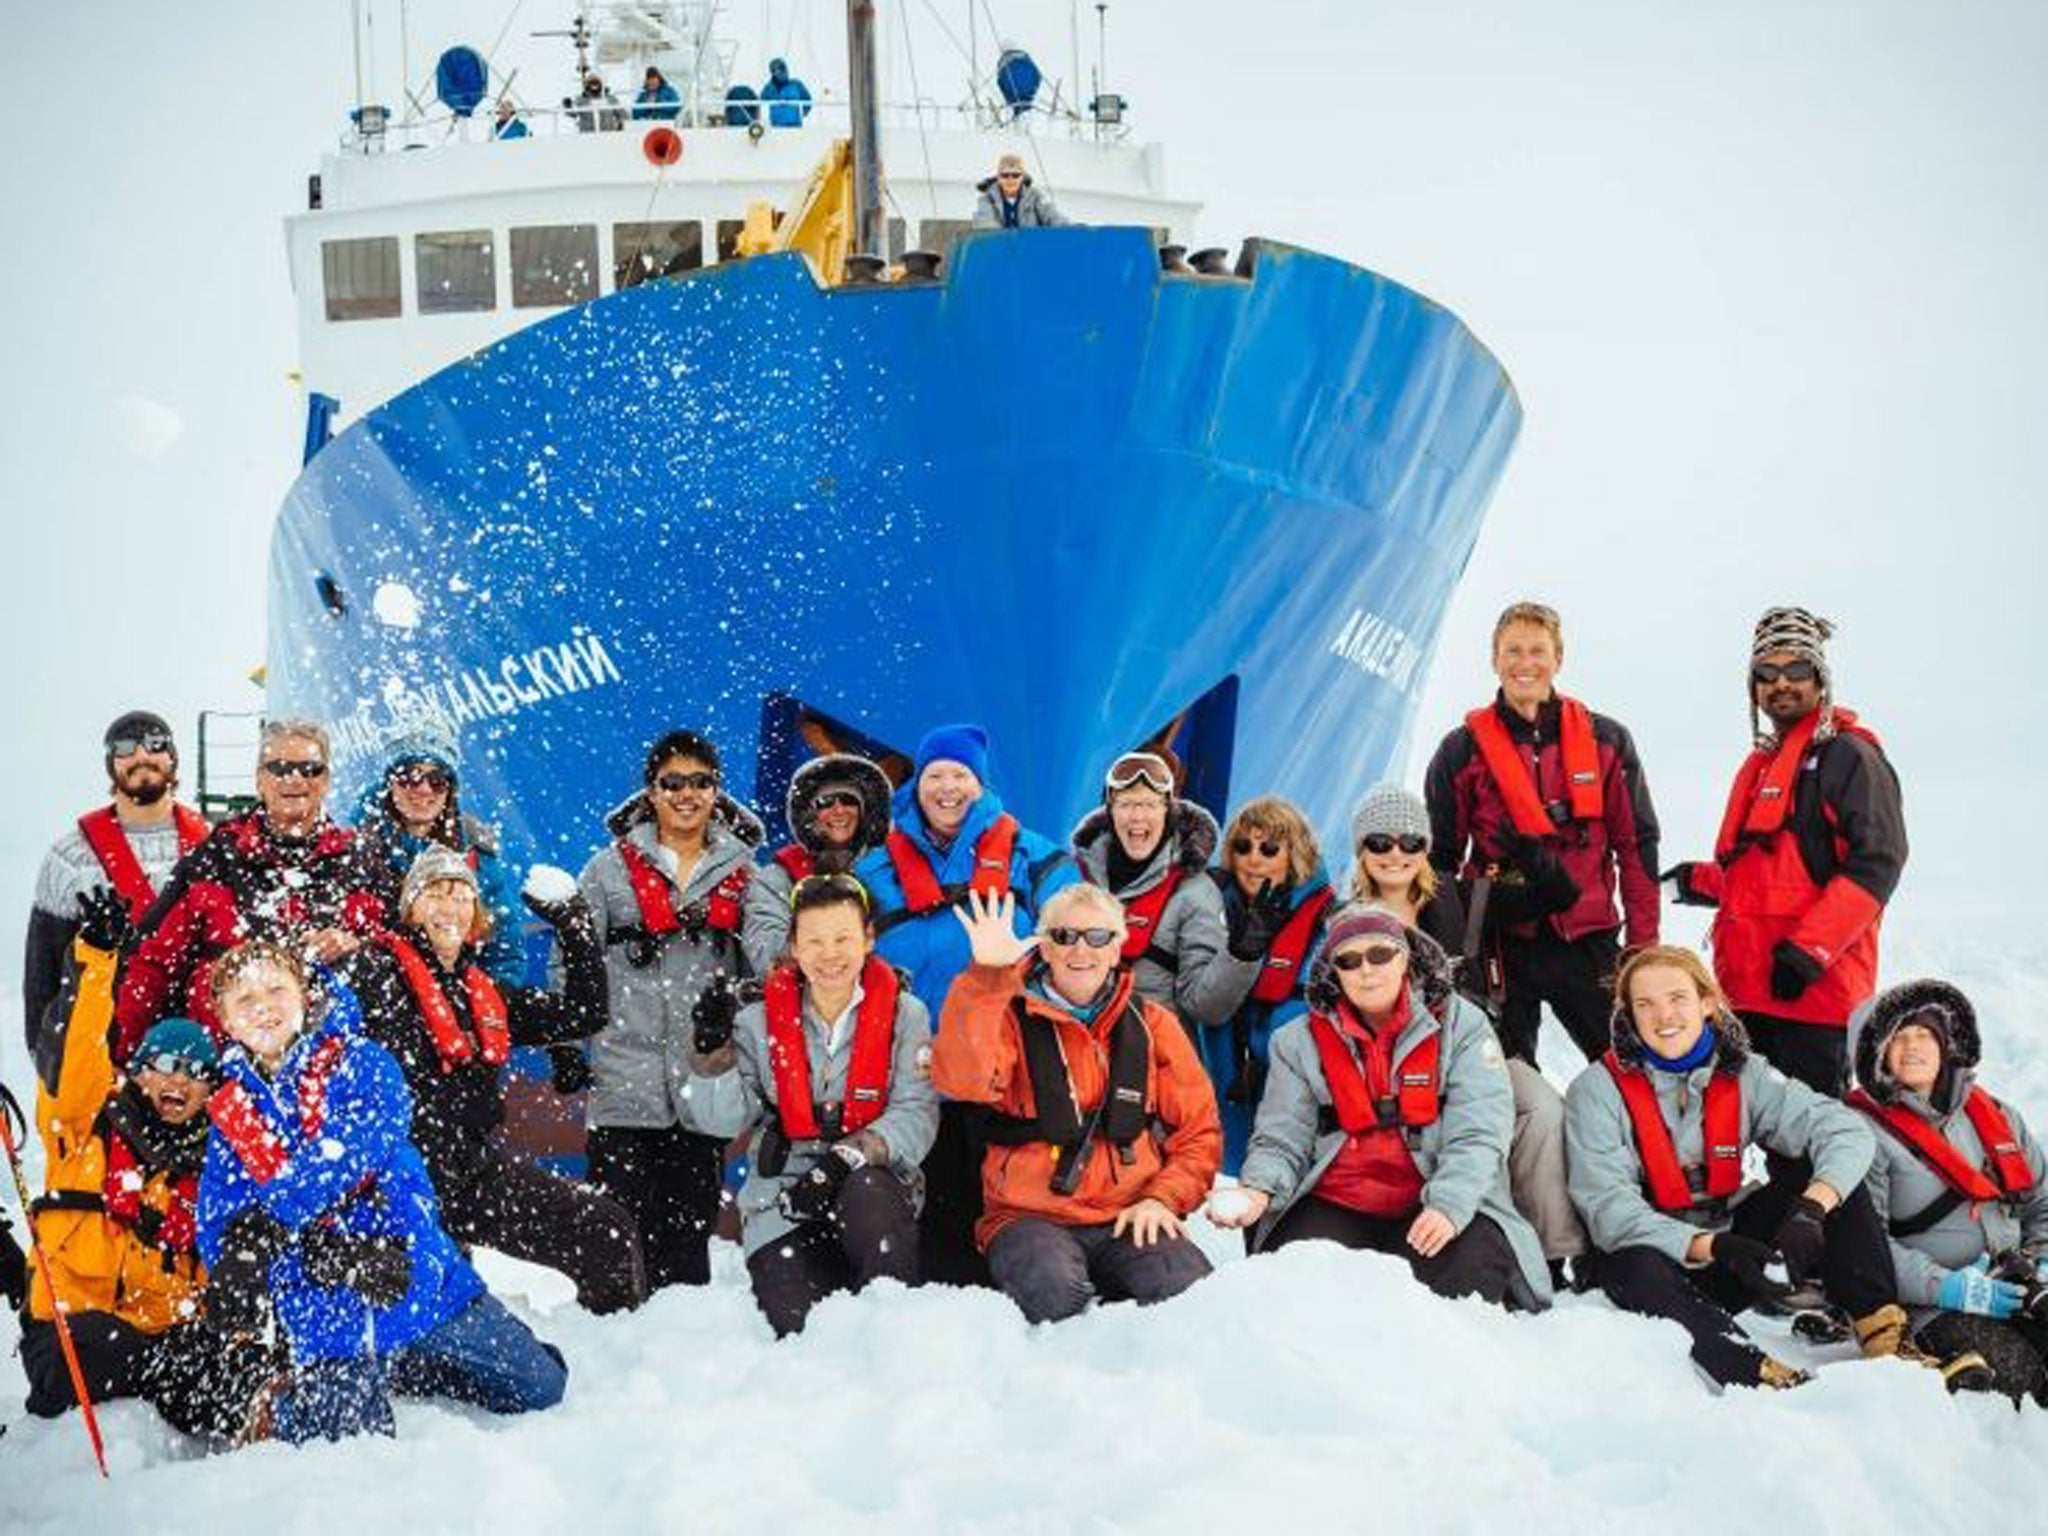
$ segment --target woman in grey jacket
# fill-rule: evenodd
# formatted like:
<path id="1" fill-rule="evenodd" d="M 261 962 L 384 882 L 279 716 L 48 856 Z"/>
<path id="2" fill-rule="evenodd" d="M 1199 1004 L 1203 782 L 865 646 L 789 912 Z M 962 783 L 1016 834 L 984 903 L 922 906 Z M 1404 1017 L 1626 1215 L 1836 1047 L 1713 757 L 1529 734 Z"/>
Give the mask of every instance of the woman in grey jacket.
<path id="1" fill-rule="evenodd" d="M 1693 1362 L 1717 1386 L 1794 1387 L 1809 1374 L 1768 1355 L 1743 1334 L 1732 1316 L 1755 1298 L 1781 1297 L 1810 1276 L 1823 1279 L 1830 1297 L 1850 1313 L 1863 1351 L 1870 1356 L 1897 1353 L 1906 1325 L 1881 1227 L 1863 1182 L 1874 1152 L 1871 1132 L 1856 1114 L 1753 1057 L 1741 1026 L 1696 953 L 1673 946 L 1649 946 L 1630 957 L 1618 977 L 1610 1052 L 1584 1069 L 1568 1089 L 1566 1126 L 1570 1189 L 1600 1256 L 1600 1286 L 1618 1307 L 1678 1322 L 1691 1336 Z M 1742 1158 L 1753 1142 L 1791 1159 L 1771 1184 L 1744 1189 Z"/>
<path id="2" fill-rule="evenodd" d="M 741 940 L 742 916 L 763 827 L 755 817 L 722 792 L 716 747 L 691 731 L 672 731 L 654 742 L 645 759 L 643 790 L 609 814 L 607 828 L 615 838 L 588 862 L 578 882 L 606 951 L 610 1023 L 590 1041 L 589 1174 L 592 1183 L 632 1211 L 640 1223 L 650 1291 L 675 1283 L 704 1284 L 709 1281 L 709 1237 L 719 1209 L 723 1148 L 720 1140 L 693 1132 L 682 1121 L 676 1087 L 687 1081 L 690 1049 L 714 1050 L 730 1039 L 737 1004 L 735 985 L 747 973 Z"/>
<path id="3" fill-rule="evenodd" d="M 876 957 L 865 889 L 847 873 L 800 879 L 791 896 L 790 958 L 766 977 L 763 999 L 740 1011 L 731 1044 L 696 1061 L 696 1075 L 675 1093 L 693 1127 L 725 1139 L 753 1127 L 748 1177 L 739 1195 L 743 1245 L 757 1301 L 779 1337 L 801 1330 L 809 1309 L 826 1295 L 883 1277 L 916 1284 L 922 1160 L 937 1133 L 938 1109 L 927 1066 L 931 1031 L 927 1012 L 899 973 Z"/>
<path id="4" fill-rule="evenodd" d="M 1353 904 L 1333 914 L 1307 990 L 1311 1013 L 1282 1027 L 1271 1040 L 1269 1074 L 1237 1189 L 1212 1196 L 1210 1218 L 1225 1228 L 1255 1224 L 1253 1251 L 1313 1237 L 1402 1256 L 1423 1283 L 1444 1296 L 1469 1295 L 1536 1311 L 1551 1302 L 1551 1282 L 1535 1233 L 1510 1199 L 1506 1161 L 1513 1124 L 1513 1098 L 1499 1045 L 1484 1014 L 1453 990 L 1449 962 L 1440 947 L 1383 907 Z"/>
<path id="5" fill-rule="evenodd" d="M 1887 1221 L 1901 1298 L 1912 1312 L 1918 1342 L 1944 1359 L 1950 1387 L 1996 1390 L 2048 1406 L 2048 1160 L 2017 1108 L 1988 1094 L 1974 1080 L 1982 1049 L 1974 1008 L 1958 989 L 1943 981 L 1923 980 L 1897 985 L 1869 1000 L 1850 1021 L 1848 1046 L 1857 1085 L 1848 1100 L 1878 1127 L 1877 1154 L 1868 1183 L 1878 1215 Z"/>

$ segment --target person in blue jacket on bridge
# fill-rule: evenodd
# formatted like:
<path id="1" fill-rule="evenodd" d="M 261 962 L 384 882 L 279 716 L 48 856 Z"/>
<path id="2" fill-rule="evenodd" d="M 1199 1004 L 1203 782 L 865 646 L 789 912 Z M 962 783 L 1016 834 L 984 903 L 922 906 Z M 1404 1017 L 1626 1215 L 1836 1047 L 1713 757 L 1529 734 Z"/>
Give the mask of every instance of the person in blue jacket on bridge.
<path id="1" fill-rule="evenodd" d="M 989 785 L 989 740 L 980 726 L 960 724 L 936 727 L 917 745 L 911 778 L 891 801 L 893 827 L 884 845 L 865 854 L 854 871 L 872 897 L 878 956 L 908 973 L 914 993 L 937 1019 L 952 981 L 972 963 L 971 941 L 957 914 L 969 891 L 1015 895 L 1014 925 L 1020 937 L 1031 934 L 1042 902 L 1079 877 L 1072 859 L 1061 845 L 1020 825 Z M 924 1163 L 927 1195 L 920 1231 L 922 1277 L 942 1283 L 987 1284 L 986 1267 L 973 1243 L 973 1226 L 980 1213 L 981 1146 L 972 1129 L 970 1106 L 942 1103 L 939 1135 Z"/>
<path id="2" fill-rule="evenodd" d="M 790 75 L 786 60 L 774 57 L 769 64 L 770 79 L 761 88 L 760 99 L 770 103 L 768 122 L 770 127 L 797 127 L 802 125 L 811 108 L 811 94 L 801 80 Z"/>

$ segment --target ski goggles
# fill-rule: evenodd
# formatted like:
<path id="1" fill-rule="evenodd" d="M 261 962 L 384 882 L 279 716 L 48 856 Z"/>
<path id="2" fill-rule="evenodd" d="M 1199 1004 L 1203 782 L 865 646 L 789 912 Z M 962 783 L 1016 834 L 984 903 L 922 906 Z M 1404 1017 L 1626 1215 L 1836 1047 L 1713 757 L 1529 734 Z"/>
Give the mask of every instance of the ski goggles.
<path id="1" fill-rule="evenodd" d="M 131 757 L 139 752 L 163 754 L 173 751 L 173 738 L 169 733 L 160 731 L 149 731 L 136 735 L 110 738 L 105 744 L 107 752 L 116 759 Z"/>
<path id="2" fill-rule="evenodd" d="M 1105 778 L 1105 788 L 1111 791 L 1120 791 L 1141 783 L 1166 796 L 1173 794 L 1173 775 L 1164 759 L 1147 751 L 1123 754 L 1112 764 Z"/>
<path id="3" fill-rule="evenodd" d="M 1407 953 L 1405 949 L 1392 944 L 1374 944 L 1361 949 L 1346 950 L 1331 957 L 1331 965 L 1339 971 L 1352 972 L 1367 964 L 1376 969 L 1389 965 Z"/>
<path id="4" fill-rule="evenodd" d="M 1361 839 L 1360 845 L 1365 851 L 1377 855 L 1383 855 L 1393 852 L 1397 847 L 1402 854 L 1417 855 L 1426 851 L 1430 841 L 1427 836 L 1412 834 L 1393 834 L 1376 832 L 1368 834 Z"/>
<path id="5" fill-rule="evenodd" d="M 264 771 L 273 777 L 281 779 L 296 777 L 308 780 L 316 780 L 325 776 L 329 770 L 325 762 L 279 759 L 270 759 L 262 764 Z"/>
<path id="6" fill-rule="evenodd" d="M 699 792 L 708 792 L 718 788 L 721 780 L 717 774 L 704 771 L 689 772 L 671 771 L 659 775 L 654 786 L 666 793 L 672 794 L 687 790 Z"/>
<path id="7" fill-rule="evenodd" d="M 183 1075 L 194 1079 L 211 1080 L 215 1075 L 214 1065 L 199 1058 L 174 1051 L 160 1051 L 144 1056 L 138 1056 L 131 1064 L 131 1072 L 152 1071 L 166 1075 Z"/>
<path id="8" fill-rule="evenodd" d="M 1043 938 L 1055 947 L 1068 948 L 1080 945 L 1099 950 L 1119 942 L 1120 936 L 1116 930 L 1103 927 L 1075 928 L 1060 926 L 1044 929 Z"/>
<path id="9" fill-rule="evenodd" d="M 445 770 L 438 767 L 426 765 L 410 765 L 394 770 L 390 776 L 390 784 L 411 788 L 425 788 L 438 791 L 447 789 L 453 782 L 452 776 Z"/>
<path id="10" fill-rule="evenodd" d="M 822 904 L 827 897 L 857 901 L 865 913 L 869 907 L 869 896 L 863 884 L 851 875 L 834 873 L 805 876 L 793 885 L 790 897 L 790 906 L 793 911 L 802 903 Z"/>
<path id="11" fill-rule="evenodd" d="M 1812 660 L 1802 658 L 1783 663 L 1756 662 L 1751 665 L 1750 676 L 1754 686 L 1765 686 L 1782 679 L 1792 682 L 1801 683 L 1814 680 L 1818 674 L 1818 668 Z"/>
<path id="12" fill-rule="evenodd" d="M 1231 845 L 1233 853 L 1238 857 L 1247 857 L 1256 849 L 1261 857 L 1272 858 L 1279 856 L 1283 851 L 1286 845 L 1282 842 L 1271 839 L 1256 840 L 1247 836 L 1242 836 L 1235 839 Z"/>

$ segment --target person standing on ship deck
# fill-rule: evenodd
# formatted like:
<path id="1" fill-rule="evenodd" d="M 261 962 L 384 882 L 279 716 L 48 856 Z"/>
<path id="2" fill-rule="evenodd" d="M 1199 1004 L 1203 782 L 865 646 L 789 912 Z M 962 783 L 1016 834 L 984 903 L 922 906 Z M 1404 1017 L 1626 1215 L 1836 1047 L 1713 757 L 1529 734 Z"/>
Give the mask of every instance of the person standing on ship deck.
<path id="1" fill-rule="evenodd" d="M 973 217 L 973 227 L 1010 229 L 1067 226 L 1070 222 L 1058 209 L 1049 195 L 1037 187 L 1026 171 L 1022 156 L 1006 152 L 999 159 L 995 173 L 977 184 L 978 198 Z"/>

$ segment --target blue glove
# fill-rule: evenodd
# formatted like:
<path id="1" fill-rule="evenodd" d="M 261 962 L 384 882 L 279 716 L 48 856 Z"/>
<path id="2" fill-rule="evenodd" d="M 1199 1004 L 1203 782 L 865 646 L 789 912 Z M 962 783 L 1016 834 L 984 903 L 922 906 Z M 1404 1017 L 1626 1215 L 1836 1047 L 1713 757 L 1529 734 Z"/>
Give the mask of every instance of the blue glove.
<path id="1" fill-rule="evenodd" d="M 1941 1309 L 2001 1320 L 2010 1319 L 2020 1310 L 2025 1294 L 2021 1286 L 1988 1275 L 1988 1261 L 1982 1258 L 1966 1269 L 1952 1270 L 1941 1282 L 1935 1301 Z"/>

